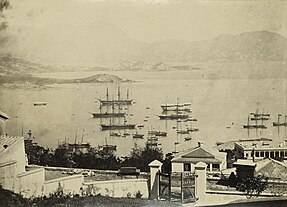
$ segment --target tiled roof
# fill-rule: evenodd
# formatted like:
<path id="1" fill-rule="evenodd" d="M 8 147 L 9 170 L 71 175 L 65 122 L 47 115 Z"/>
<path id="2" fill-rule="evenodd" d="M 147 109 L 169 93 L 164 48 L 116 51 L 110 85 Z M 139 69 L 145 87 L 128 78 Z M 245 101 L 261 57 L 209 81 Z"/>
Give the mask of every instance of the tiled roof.
<path id="1" fill-rule="evenodd" d="M 199 162 L 203 162 L 208 164 L 212 163 L 210 164 L 219 164 L 223 161 L 221 161 L 215 158 L 189 158 L 179 157 L 181 158 L 173 159 L 172 162 L 178 163 L 176 162 L 183 163 L 191 163 L 195 164 Z"/>
<path id="2" fill-rule="evenodd" d="M 4 136 L 0 136 L 0 153 L 2 152 L 8 147 L 15 143 L 20 139 L 22 138 L 20 137 Z"/>
<path id="3" fill-rule="evenodd" d="M 213 149 L 208 150 L 201 146 L 202 147 L 199 147 L 191 148 L 179 154 L 172 159 L 172 162 L 187 162 L 196 164 L 197 163 L 201 161 L 207 163 L 217 164 L 222 162 L 220 156 L 218 156 L 219 152 L 217 152 Z M 222 154 L 221 152 L 220 155 Z"/>
<path id="4" fill-rule="evenodd" d="M 192 151 L 182 156 L 184 158 L 215 158 L 215 156 L 205 150 L 201 148 L 196 148 L 198 149 L 195 149 Z"/>
<path id="5" fill-rule="evenodd" d="M 5 119 L 6 120 L 11 118 L 5 113 L 1 111 L 0 112 L 0 118 Z"/>
<path id="6" fill-rule="evenodd" d="M 261 161 L 257 162 L 256 173 L 256 174 L 260 173 L 265 176 L 269 177 L 271 179 L 280 179 L 286 181 L 287 181 L 287 165 L 284 163 L 268 158 L 270 159 L 265 159 Z"/>

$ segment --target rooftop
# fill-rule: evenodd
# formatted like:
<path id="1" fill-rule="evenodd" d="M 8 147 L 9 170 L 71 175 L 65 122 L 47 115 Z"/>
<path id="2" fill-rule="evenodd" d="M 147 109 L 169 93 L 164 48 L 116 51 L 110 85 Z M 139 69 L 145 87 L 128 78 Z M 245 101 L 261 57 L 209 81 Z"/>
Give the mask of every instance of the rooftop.
<path id="1" fill-rule="evenodd" d="M 218 163 L 218 164 L 222 162 L 222 159 L 220 158 L 225 157 L 221 155 L 222 153 L 219 154 L 219 152 L 215 152 L 214 149 L 207 149 L 201 146 L 199 147 L 191 148 L 179 154 L 172 159 L 172 162 L 190 162 L 195 164 L 201 161 L 207 163 L 214 163 L 214 164 Z"/>
<path id="2" fill-rule="evenodd" d="M 287 180 L 287 166 L 285 163 L 269 158 L 260 161 L 256 163 L 257 165 L 256 170 L 256 174 L 260 174 L 259 173 L 270 178 L 270 179 L 274 178 L 273 179 Z"/>
<path id="3" fill-rule="evenodd" d="M 271 148 L 278 148 L 287 149 L 287 142 L 285 141 L 286 142 L 269 141 L 256 141 L 247 141 L 243 140 L 245 141 L 239 141 L 235 143 L 235 144 L 244 148 L 249 148 L 251 149 L 256 148 L 262 148 L 266 149 Z"/>
<path id="4" fill-rule="evenodd" d="M 8 147 L 15 143 L 23 137 L 4 136 L 0 136 L 0 153 L 1 153 Z"/>
<path id="5" fill-rule="evenodd" d="M 256 167 L 256 163 L 255 163 L 251 160 L 239 159 L 232 165 L 235 166 L 245 166 Z"/>

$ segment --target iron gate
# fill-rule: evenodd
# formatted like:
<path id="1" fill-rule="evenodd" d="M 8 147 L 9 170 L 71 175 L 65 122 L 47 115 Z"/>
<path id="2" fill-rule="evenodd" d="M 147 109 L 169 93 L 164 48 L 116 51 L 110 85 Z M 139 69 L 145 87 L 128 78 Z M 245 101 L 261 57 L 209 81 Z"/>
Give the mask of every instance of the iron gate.
<path id="1" fill-rule="evenodd" d="M 195 195 L 195 176 L 194 174 L 189 172 L 179 173 L 164 173 L 158 172 L 159 190 L 159 198 L 162 199 L 171 201 L 184 203 L 197 201 L 196 200 Z"/>

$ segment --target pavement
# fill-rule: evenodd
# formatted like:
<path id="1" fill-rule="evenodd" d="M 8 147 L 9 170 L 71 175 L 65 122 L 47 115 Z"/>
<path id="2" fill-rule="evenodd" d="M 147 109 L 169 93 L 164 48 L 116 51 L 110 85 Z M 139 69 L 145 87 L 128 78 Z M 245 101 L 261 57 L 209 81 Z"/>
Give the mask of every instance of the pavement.
<path id="1" fill-rule="evenodd" d="M 242 195 L 231 195 L 213 194 L 206 194 L 205 197 L 205 199 L 200 201 L 200 200 L 194 203 L 181 204 L 185 207 L 192 207 L 209 206 L 214 206 L 227 204 L 233 202 L 237 200 L 244 199 L 246 199 L 246 197 Z"/>

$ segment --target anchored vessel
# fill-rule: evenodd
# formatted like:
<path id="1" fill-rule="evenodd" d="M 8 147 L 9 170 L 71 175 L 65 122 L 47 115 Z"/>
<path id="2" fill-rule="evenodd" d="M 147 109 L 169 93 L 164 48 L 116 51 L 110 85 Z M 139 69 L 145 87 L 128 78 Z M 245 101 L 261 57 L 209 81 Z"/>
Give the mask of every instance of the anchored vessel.
<path id="1" fill-rule="evenodd" d="M 47 102 L 34 102 L 33 105 L 36 106 L 46 106 L 47 104 Z"/>
<path id="2" fill-rule="evenodd" d="M 264 125 L 264 121 L 266 121 L 270 119 L 270 114 L 268 113 L 259 113 L 259 112 L 258 108 L 255 113 L 250 113 L 250 115 L 248 117 L 247 124 L 242 126 L 244 127 L 242 128 L 251 129 L 267 129 L 267 126 Z M 255 121 L 255 124 L 250 124 L 250 120 Z M 261 124 L 258 124 L 258 121 L 261 121 Z M 251 118 L 250 116 L 251 114 Z"/>
<path id="3" fill-rule="evenodd" d="M 163 137 L 167 136 L 167 132 L 160 131 L 156 131 L 152 130 L 153 131 L 148 131 L 148 134 L 150 135 L 161 136 L 165 136 Z"/>
<path id="4" fill-rule="evenodd" d="M 106 100 L 100 100 L 99 98 L 99 100 L 102 106 L 103 105 L 112 105 L 116 104 L 121 105 L 131 105 L 133 101 L 134 100 L 129 99 L 129 89 L 127 89 L 127 98 L 125 99 L 121 99 L 120 88 L 119 86 L 118 89 L 118 99 L 113 100 L 109 100 L 109 92 L 107 87 L 106 98 Z"/>
<path id="5" fill-rule="evenodd" d="M 102 124 L 100 125 L 102 130 L 110 130 L 125 129 L 135 129 L 136 125 L 137 124 Z"/>
<path id="6" fill-rule="evenodd" d="M 134 135 L 133 133 L 133 138 L 138 138 L 143 139 L 144 138 L 144 134 L 139 134 L 137 131 Z"/>
<path id="7" fill-rule="evenodd" d="M 93 118 L 105 118 L 120 117 L 124 117 L 126 113 L 124 112 L 120 112 L 120 108 L 116 113 L 115 108 L 113 103 L 112 105 L 112 112 L 106 111 L 107 112 L 102 112 L 102 106 L 99 107 L 100 111 L 99 113 L 95 112 L 90 112 L 91 115 L 92 113 Z M 109 110 L 109 107 L 106 109 Z M 109 104 L 108 106 L 110 106 Z"/>
<path id="8" fill-rule="evenodd" d="M 273 122 L 273 126 L 287 126 L 287 115 L 285 115 L 285 119 L 284 122 L 280 122 L 280 117 L 283 115 L 279 114 L 278 115 L 278 121 L 277 122 Z"/>
<path id="9" fill-rule="evenodd" d="M 157 116 L 161 119 L 166 119 L 164 120 L 168 119 L 175 120 L 182 119 L 186 119 L 190 116 L 187 114 L 169 114 L 171 115 L 165 114 L 161 114 L 163 115 L 159 115 Z"/>
<path id="10" fill-rule="evenodd" d="M 182 111 L 191 112 L 191 103 L 185 103 L 181 104 L 177 103 L 175 104 L 162 104 L 161 107 L 163 111 Z"/>
<path id="11" fill-rule="evenodd" d="M 103 145 L 101 145 L 98 147 L 104 151 L 116 151 L 117 150 L 117 146 L 115 145 L 111 145 L 107 144 L 107 139 L 105 136 L 105 144 Z"/>

